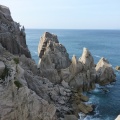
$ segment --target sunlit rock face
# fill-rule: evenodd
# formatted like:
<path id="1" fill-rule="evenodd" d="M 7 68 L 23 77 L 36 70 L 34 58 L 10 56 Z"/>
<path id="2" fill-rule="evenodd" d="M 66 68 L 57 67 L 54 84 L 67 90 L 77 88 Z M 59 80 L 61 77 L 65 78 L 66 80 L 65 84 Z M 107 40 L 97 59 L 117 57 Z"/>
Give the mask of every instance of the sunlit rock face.
<path id="1" fill-rule="evenodd" d="M 43 36 L 42 36 L 38 46 L 38 54 L 40 58 L 39 65 L 40 70 L 40 74 L 43 76 L 45 76 L 51 81 L 55 83 L 59 83 L 60 81 L 59 70 L 62 69 L 63 69 L 69 66 L 70 65 L 70 61 L 69 56 L 67 52 L 65 47 L 61 44 L 59 42 L 57 36 L 48 32 L 45 32 Z"/>
<path id="2" fill-rule="evenodd" d="M 102 85 L 112 82 L 115 80 L 115 76 L 112 67 L 110 67 L 109 63 L 105 62 L 102 58 L 100 61 L 102 60 L 102 64 L 101 62 L 98 62 L 97 66 L 95 68 L 95 65 L 93 57 L 89 50 L 87 48 L 83 48 L 83 52 L 78 61 L 76 57 L 74 54 L 70 62 L 68 54 L 64 46 L 59 43 L 57 36 L 48 32 L 45 32 L 41 38 L 41 39 L 38 46 L 38 55 L 40 58 L 39 65 L 40 71 L 40 75 L 45 76 L 52 82 L 55 83 L 59 83 L 64 80 L 66 82 L 74 89 L 78 89 L 81 91 L 88 91 L 95 88 L 95 84 L 96 82 Z"/>
<path id="3" fill-rule="evenodd" d="M 105 58 L 101 58 L 97 64 L 95 70 L 96 68 L 97 74 L 97 80 L 96 81 L 101 85 L 105 85 L 115 81 L 116 77 L 116 76 L 112 67 L 109 63 Z"/>
<path id="4" fill-rule="evenodd" d="M 83 102 L 89 102 L 89 97 L 82 95 L 82 91 L 88 91 L 95 88 L 95 83 L 99 83 L 101 85 L 109 84 L 115 80 L 115 75 L 113 70 L 108 61 L 102 58 L 95 67 L 94 60 L 90 51 L 85 47 L 82 54 L 78 61 L 74 54 L 71 61 L 65 47 L 59 43 L 57 36 L 48 32 L 44 33 L 44 34 L 41 38 L 40 42 L 38 46 L 38 54 L 40 59 L 38 68 L 34 61 L 30 58 L 31 56 L 26 44 L 25 33 L 24 26 L 21 30 L 18 23 L 14 22 L 11 16 L 9 8 L 4 6 L 0 6 L 0 119 L 3 120 L 64 120 L 77 120 L 78 114 L 80 112 L 87 114 L 93 111 L 93 106 L 87 104 Z"/>
<path id="5" fill-rule="evenodd" d="M 30 53 L 26 44 L 26 38 L 24 26 L 23 28 L 20 28 L 20 24 L 14 21 L 13 20 L 11 16 L 11 14 L 9 8 L 5 6 L 0 5 L 0 42 L 4 48 L 5 48 L 10 52 L 14 54 L 20 55 L 23 54 L 27 57 L 31 57 Z"/>

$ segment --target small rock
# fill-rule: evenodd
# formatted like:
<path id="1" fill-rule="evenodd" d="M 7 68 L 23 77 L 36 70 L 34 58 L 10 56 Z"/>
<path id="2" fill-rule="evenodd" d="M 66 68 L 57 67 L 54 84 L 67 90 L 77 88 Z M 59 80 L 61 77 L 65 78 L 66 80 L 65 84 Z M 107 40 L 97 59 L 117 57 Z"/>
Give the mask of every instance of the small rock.
<path id="1" fill-rule="evenodd" d="M 58 103 L 63 104 L 61 105 L 65 104 L 65 101 L 61 99 L 59 99 Z"/>
<path id="2" fill-rule="evenodd" d="M 63 80 L 61 83 L 64 88 L 69 88 L 69 87 L 68 83 Z"/>
<path id="3" fill-rule="evenodd" d="M 83 103 L 80 103 L 78 106 L 78 107 L 80 110 L 82 112 L 86 114 L 87 114 L 93 110 L 92 106 L 91 105 L 87 105 Z"/>
<path id="4" fill-rule="evenodd" d="M 60 94 L 64 96 L 66 96 L 66 92 L 65 92 L 64 88 L 60 87 L 59 90 L 60 88 Z"/>
<path id="5" fill-rule="evenodd" d="M 74 115 L 65 115 L 65 116 L 64 120 L 78 120 L 78 118 Z"/>
<path id="6" fill-rule="evenodd" d="M 116 70 L 120 70 L 120 66 L 116 66 L 115 68 Z"/>
<path id="7" fill-rule="evenodd" d="M 81 94 L 79 94 L 81 100 L 85 102 L 89 101 L 89 98 L 88 97 Z"/>
<path id="8" fill-rule="evenodd" d="M 120 120 L 120 116 L 119 114 L 115 120 Z"/>

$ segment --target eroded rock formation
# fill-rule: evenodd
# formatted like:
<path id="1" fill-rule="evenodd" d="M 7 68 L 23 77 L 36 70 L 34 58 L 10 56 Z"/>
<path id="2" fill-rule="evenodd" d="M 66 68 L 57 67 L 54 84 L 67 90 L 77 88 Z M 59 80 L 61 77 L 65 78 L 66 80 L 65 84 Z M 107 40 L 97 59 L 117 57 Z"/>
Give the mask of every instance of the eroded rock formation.
<path id="1" fill-rule="evenodd" d="M 109 63 L 105 58 L 101 58 L 99 62 L 97 64 L 95 70 L 96 68 L 97 73 L 97 77 L 96 82 L 97 82 L 101 85 L 105 85 L 111 83 L 111 82 L 115 82 L 116 76 L 114 73 L 114 72 L 111 65 Z"/>
<path id="2" fill-rule="evenodd" d="M 14 22 L 11 16 L 11 14 L 9 8 L 5 6 L 1 5 L 0 6 L 0 42 L 4 48 L 5 48 L 10 52 L 13 54 L 15 54 L 19 55 L 24 54 L 25 56 L 30 58 L 31 57 L 30 53 L 26 44 L 26 37 L 24 29 L 24 26 L 21 30 L 20 28 L 20 24 L 16 22 Z"/>
<path id="3" fill-rule="evenodd" d="M 39 65 L 40 71 L 40 75 L 43 76 L 47 77 L 49 80 L 55 83 L 60 83 L 60 76 L 58 75 L 59 70 L 67 67 L 70 65 L 70 61 L 69 56 L 67 52 L 65 47 L 61 44 L 59 42 L 56 35 L 52 34 L 48 32 L 46 32 L 41 38 L 40 42 L 38 46 L 38 54 L 40 58 Z"/>
<path id="4" fill-rule="evenodd" d="M 95 67 L 94 60 L 89 50 L 84 47 L 82 55 L 78 61 L 74 54 L 71 61 L 65 47 L 61 44 L 60 44 L 56 35 L 46 32 L 42 37 L 38 47 L 38 54 L 40 58 L 39 65 L 39 70 L 37 66 L 34 61 L 30 58 L 30 54 L 28 49 L 26 43 L 24 28 L 21 31 L 18 23 L 14 22 L 10 14 L 9 8 L 4 6 L 0 6 L 0 65 L 0 119 L 3 120 L 64 120 L 77 120 L 79 111 L 85 113 L 83 114 L 87 114 L 92 111 L 93 111 L 93 107 L 84 102 L 90 101 L 88 97 L 82 94 L 82 91 L 88 91 L 95 88 L 95 83 L 99 83 L 101 85 L 109 84 L 115 80 L 115 75 L 113 70 L 108 61 L 102 58 Z"/>
<path id="5" fill-rule="evenodd" d="M 40 76 L 46 77 L 47 78 L 53 83 L 60 83 L 65 87 L 63 88 L 68 88 L 72 91 L 71 98 L 69 102 L 70 104 L 71 102 L 72 107 L 68 106 L 74 111 L 73 114 L 75 114 L 77 117 L 78 112 L 80 112 L 80 111 L 86 114 L 87 114 L 93 110 L 93 109 L 92 105 L 85 104 L 84 102 L 88 101 L 89 99 L 81 94 L 82 91 L 89 91 L 95 88 L 95 84 L 97 83 L 101 85 L 105 85 L 115 81 L 115 77 L 116 77 L 112 68 L 108 61 L 103 58 L 99 61 L 97 65 L 95 65 L 94 60 L 90 52 L 87 48 L 84 48 L 83 51 L 82 56 L 77 60 L 76 56 L 74 54 L 70 63 L 69 57 L 66 50 L 64 46 L 60 44 L 58 40 L 56 35 L 46 32 L 42 37 L 39 44 L 38 49 L 38 54 L 40 58 L 39 65 Z M 60 90 L 60 94 L 65 96 L 67 95 L 65 91 L 62 87 Z M 61 101 L 61 104 L 65 105 L 65 102 Z M 65 119 L 68 119 L 69 117 L 68 115 L 67 118 L 64 115 Z M 64 48 L 64 53 L 63 50 L 61 49 L 61 45 L 63 49 Z M 73 116 L 72 116 L 73 118 L 75 117 Z M 57 49 L 56 47 L 57 45 Z"/>
<path id="6" fill-rule="evenodd" d="M 40 70 L 40 75 L 46 76 L 51 82 L 55 83 L 59 83 L 64 80 L 66 82 L 70 85 L 72 89 L 74 89 L 82 91 L 88 91 L 95 88 L 95 83 L 102 85 L 108 84 L 114 81 L 115 81 L 115 75 L 113 70 L 111 66 L 108 61 L 107 61 L 103 58 L 99 61 L 96 67 L 95 66 L 94 60 L 90 52 L 87 48 L 84 48 L 83 51 L 82 56 L 81 56 L 78 61 L 75 55 L 73 55 L 71 62 L 70 62 L 68 54 L 64 46 L 59 43 L 59 42 L 56 35 L 46 32 L 42 37 L 39 44 L 38 49 L 38 54 L 40 58 L 39 66 Z"/>

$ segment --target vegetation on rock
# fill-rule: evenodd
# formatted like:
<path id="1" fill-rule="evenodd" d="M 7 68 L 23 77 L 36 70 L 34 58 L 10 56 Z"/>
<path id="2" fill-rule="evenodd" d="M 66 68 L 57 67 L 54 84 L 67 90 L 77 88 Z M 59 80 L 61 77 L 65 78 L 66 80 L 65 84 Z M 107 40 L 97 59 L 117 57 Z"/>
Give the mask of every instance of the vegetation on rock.
<path id="1" fill-rule="evenodd" d="M 14 81 L 14 83 L 18 89 L 23 86 L 22 85 L 19 81 L 15 80 L 17 81 Z"/>
<path id="2" fill-rule="evenodd" d="M 7 75 L 8 77 L 9 72 L 9 70 L 6 65 L 4 71 L 0 77 L 3 81 Z"/>
<path id="3" fill-rule="evenodd" d="M 19 58 L 15 58 L 13 59 L 16 64 L 19 64 Z"/>

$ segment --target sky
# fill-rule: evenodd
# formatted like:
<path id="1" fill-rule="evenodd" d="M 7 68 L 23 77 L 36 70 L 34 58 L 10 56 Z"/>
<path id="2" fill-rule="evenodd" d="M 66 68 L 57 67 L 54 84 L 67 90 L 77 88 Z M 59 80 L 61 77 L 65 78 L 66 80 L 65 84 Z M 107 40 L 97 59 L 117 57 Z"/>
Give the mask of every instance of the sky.
<path id="1" fill-rule="evenodd" d="M 25 26 L 25 28 L 46 29 L 94 29 L 120 29 L 120 0 L 0 0 L 0 4 L 3 5 L 8 6 L 10 9 L 12 17 L 14 20 Z"/>

